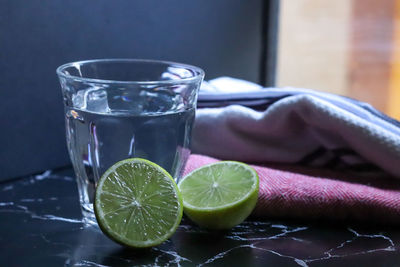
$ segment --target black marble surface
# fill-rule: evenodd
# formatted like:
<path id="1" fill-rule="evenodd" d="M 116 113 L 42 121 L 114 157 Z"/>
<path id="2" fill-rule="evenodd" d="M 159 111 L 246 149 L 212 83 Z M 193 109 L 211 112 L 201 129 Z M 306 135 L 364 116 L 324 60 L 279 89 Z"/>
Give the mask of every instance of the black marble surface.
<path id="1" fill-rule="evenodd" d="M 47 171 L 43 174 L 14 180 L 0 184 L 0 266 L 400 266 L 400 228 L 388 228 L 375 226 L 323 224 L 285 221 L 259 221 L 249 220 L 229 231 L 223 232 L 210 232 L 192 225 L 188 219 L 184 219 L 174 236 L 160 246 L 145 250 L 128 250 L 106 238 L 97 227 L 83 225 L 80 213 L 76 185 L 71 169 L 57 172 Z"/>

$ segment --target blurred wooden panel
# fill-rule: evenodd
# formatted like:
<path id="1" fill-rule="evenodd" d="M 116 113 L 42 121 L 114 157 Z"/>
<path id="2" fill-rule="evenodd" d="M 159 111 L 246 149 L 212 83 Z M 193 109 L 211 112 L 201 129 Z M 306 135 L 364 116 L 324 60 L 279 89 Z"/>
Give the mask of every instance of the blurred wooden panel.
<path id="1" fill-rule="evenodd" d="M 286 86 L 305 87 L 348 96 L 371 104 L 376 108 L 400 120 L 400 0 L 342 0 L 332 1 L 310 0 L 281 0 L 278 51 L 277 86 Z"/>
<path id="2" fill-rule="evenodd" d="M 393 47 L 392 52 L 392 56 L 391 73 L 389 90 L 388 101 L 388 114 L 399 120 L 400 120 L 400 0 L 396 0 L 395 15 L 395 21 L 393 33 L 394 35 Z"/>
<path id="3" fill-rule="evenodd" d="M 352 0 L 351 33 L 351 40 L 349 60 L 349 84 L 348 95 L 371 104 L 382 111 L 386 111 L 388 100 L 388 92 L 391 69 L 391 63 L 395 0 L 383 0 L 379 1 L 373 0 Z"/>
<path id="4" fill-rule="evenodd" d="M 277 86 L 286 86 L 305 87 L 340 94 L 346 94 L 348 85 L 347 77 L 348 55 L 350 32 L 351 1 L 345 0 L 325 1 L 317 0 L 282 0 L 280 3 L 280 8 L 277 73 Z"/>

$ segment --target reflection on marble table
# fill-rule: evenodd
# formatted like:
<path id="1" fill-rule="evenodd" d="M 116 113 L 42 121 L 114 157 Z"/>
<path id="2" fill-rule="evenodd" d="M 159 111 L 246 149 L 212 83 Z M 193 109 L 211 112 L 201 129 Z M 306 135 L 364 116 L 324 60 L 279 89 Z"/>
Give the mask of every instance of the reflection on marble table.
<path id="1" fill-rule="evenodd" d="M 47 171 L 39 175 L 17 179 L 0 184 L 0 266 L 176 266 L 338 266 L 400 266 L 400 228 L 388 228 L 376 226 L 320 224 L 308 222 L 278 221 L 274 220 L 266 221 L 249 220 L 228 231 L 208 231 L 197 227 L 185 218 L 173 237 L 159 246 L 144 250 L 128 250 L 114 243 L 104 236 L 96 226 L 84 226 L 81 218 L 75 181 L 71 168 L 56 172 Z"/>

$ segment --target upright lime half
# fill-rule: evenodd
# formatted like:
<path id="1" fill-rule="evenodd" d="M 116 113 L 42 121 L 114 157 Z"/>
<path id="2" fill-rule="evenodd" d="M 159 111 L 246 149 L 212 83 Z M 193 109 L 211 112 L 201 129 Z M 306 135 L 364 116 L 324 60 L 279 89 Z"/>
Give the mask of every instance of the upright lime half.
<path id="1" fill-rule="evenodd" d="M 222 161 L 217 163 L 206 165 L 195 170 L 187 175 L 178 185 L 182 195 L 185 214 L 196 223 L 203 227 L 213 229 L 228 229 L 240 223 L 246 219 L 255 207 L 258 198 L 259 180 L 257 173 L 252 167 L 243 163 L 231 161 Z"/>
<path id="2" fill-rule="evenodd" d="M 149 247 L 157 245 L 168 239 L 176 230 L 181 220 L 183 211 L 182 200 L 176 184 L 170 175 L 161 167 L 149 161 L 136 158 L 121 161 L 115 164 L 103 174 L 97 186 L 94 207 L 96 218 L 101 229 L 106 235 L 115 241 L 123 245 L 136 248 Z"/>

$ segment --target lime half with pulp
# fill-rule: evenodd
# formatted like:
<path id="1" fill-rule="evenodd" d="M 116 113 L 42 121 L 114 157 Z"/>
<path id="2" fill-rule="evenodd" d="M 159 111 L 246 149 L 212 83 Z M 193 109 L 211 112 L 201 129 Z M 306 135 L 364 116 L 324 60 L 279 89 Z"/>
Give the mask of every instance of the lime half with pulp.
<path id="1" fill-rule="evenodd" d="M 97 185 L 95 196 L 94 209 L 98 224 L 102 231 L 109 237 L 115 241 L 123 245 L 136 248 L 149 247 L 160 244 L 169 238 L 176 230 L 181 220 L 183 211 L 182 200 L 176 184 L 170 174 L 158 165 L 147 160 L 136 158 L 121 161 L 115 164 L 103 174 Z"/>
<path id="2" fill-rule="evenodd" d="M 232 161 L 222 161 L 215 163 L 203 166 L 188 174 L 184 179 L 179 182 L 178 186 L 182 196 L 185 214 L 194 222 L 203 227 L 213 229 L 228 229 L 242 222 L 250 215 L 256 204 L 258 196 L 259 180 L 257 173 L 253 168 L 246 164 Z"/>

